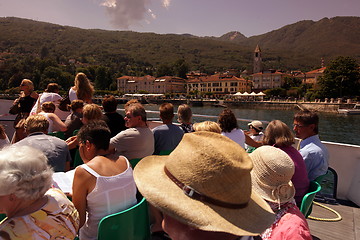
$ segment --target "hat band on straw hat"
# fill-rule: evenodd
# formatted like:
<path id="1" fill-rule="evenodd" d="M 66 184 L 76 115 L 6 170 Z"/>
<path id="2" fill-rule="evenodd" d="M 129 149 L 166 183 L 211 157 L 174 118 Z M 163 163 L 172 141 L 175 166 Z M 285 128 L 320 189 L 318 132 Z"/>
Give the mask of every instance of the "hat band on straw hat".
<path id="1" fill-rule="evenodd" d="M 168 169 L 164 166 L 164 171 L 165 173 L 177 186 L 183 190 L 184 194 L 193 199 L 199 200 L 200 201 L 205 202 L 218 206 L 226 208 L 237 209 L 245 208 L 248 204 L 249 203 L 237 204 L 229 203 L 217 200 L 202 194 L 191 187 L 187 185 L 184 184 L 171 174 Z"/>

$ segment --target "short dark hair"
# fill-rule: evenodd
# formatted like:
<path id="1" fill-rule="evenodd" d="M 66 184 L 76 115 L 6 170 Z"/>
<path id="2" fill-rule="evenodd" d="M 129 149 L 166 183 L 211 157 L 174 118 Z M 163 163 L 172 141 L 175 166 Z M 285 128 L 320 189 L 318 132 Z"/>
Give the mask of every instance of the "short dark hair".
<path id="1" fill-rule="evenodd" d="M 112 112 L 116 111 L 117 107 L 118 104 L 116 99 L 115 97 L 111 95 L 106 95 L 108 96 L 105 96 L 102 102 L 102 105 L 105 112 Z"/>
<path id="2" fill-rule="evenodd" d="M 302 123 L 302 124 L 306 125 L 315 124 L 314 131 L 317 135 L 319 131 L 318 128 L 319 122 L 319 118 L 318 114 L 313 111 L 307 110 L 303 110 L 298 112 L 294 115 L 294 120 L 295 120 Z"/>
<path id="3" fill-rule="evenodd" d="M 231 109 L 225 108 L 220 114 L 218 120 L 218 122 L 222 131 L 225 132 L 230 132 L 234 129 L 239 127 L 238 126 L 236 118 L 234 114 Z"/>
<path id="4" fill-rule="evenodd" d="M 59 91 L 59 85 L 56 83 L 50 83 L 47 85 L 47 89 L 46 87 L 45 92 L 56 93 Z"/>
<path id="5" fill-rule="evenodd" d="M 77 109 L 82 108 L 84 107 L 84 103 L 83 100 L 75 99 L 77 100 L 74 100 L 72 101 L 70 106 L 72 111 L 75 112 Z"/>
<path id="6" fill-rule="evenodd" d="M 41 106 L 41 108 L 44 112 L 49 113 L 54 113 L 56 108 L 55 104 L 54 103 L 49 101 L 50 102 L 44 102 Z"/>
<path id="7" fill-rule="evenodd" d="M 94 120 L 87 124 L 82 126 L 79 131 L 77 135 L 77 137 L 79 142 L 84 142 L 88 141 L 93 144 L 95 145 L 96 149 L 108 150 L 110 142 L 111 134 L 110 130 L 105 122 L 101 120 Z"/>
<path id="8" fill-rule="evenodd" d="M 174 116 L 174 109 L 173 104 L 169 103 L 164 103 L 162 104 L 161 104 L 159 108 L 160 114 L 161 119 L 166 120 L 172 120 Z"/>

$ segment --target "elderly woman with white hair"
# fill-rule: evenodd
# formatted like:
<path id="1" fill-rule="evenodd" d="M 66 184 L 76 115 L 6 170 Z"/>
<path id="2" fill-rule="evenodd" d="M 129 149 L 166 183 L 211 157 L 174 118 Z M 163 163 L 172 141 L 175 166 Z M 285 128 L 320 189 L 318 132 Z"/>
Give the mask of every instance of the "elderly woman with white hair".
<path id="1" fill-rule="evenodd" d="M 10 146 L 0 151 L 0 213 L 5 213 L 7 217 L 0 223 L 0 238 L 9 239 L 74 239 L 78 230 L 79 222 L 79 216 L 75 207 L 59 189 L 51 188 L 53 171 L 48 164 L 46 156 L 39 150 L 26 146 Z"/>

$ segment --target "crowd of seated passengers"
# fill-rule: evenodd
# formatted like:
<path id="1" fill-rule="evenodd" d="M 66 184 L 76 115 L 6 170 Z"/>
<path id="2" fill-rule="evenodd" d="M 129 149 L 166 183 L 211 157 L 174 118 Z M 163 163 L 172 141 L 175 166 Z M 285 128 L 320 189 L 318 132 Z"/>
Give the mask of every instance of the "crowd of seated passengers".
<path id="1" fill-rule="evenodd" d="M 111 133 L 105 122 L 99 120 L 103 116 L 100 108 L 94 104 L 86 104 L 84 110 L 82 121 L 84 125 L 76 136 L 71 138 L 71 142 L 79 146 L 80 155 L 84 162 L 84 164 L 77 168 L 75 173 L 73 185 L 73 202 L 79 213 L 80 218 L 80 228 L 79 233 L 81 239 L 96 239 L 98 222 L 105 216 L 125 209 L 136 204 L 136 186 L 133 179 L 131 166 L 127 158 L 123 156 L 114 155 L 109 148 Z M 288 167 L 294 169 L 295 175 L 289 174 L 294 181 L 295 186 L 294 191 L 297 202 L 303 197 L 305 187 L 303 185 L 301 191 L 295 190 L 297 187 L 296 181 L 297 163 L 300 162 L 297 150 L 292 147 L 293 142 L 293 136 L 287 125 L 278 120 L 270 122 L 264 133 L 264 140 L 261 142 L 257 142 L 256 146 L 264 145 L 271 145 L 281 149 L 279 155 L 286 153 L 287 159 L 290 159 L 296 165 Z M 271 202 L 278 203 L 282 210 L 284 203 L 275 199 L 268 199 L 262 196 L 268 203 L 277 216 L 272 226 L 268 225 L 266 232 L 258 232 L 265 239 L 272 239 L 271 235 L 278 224 L 280 218 L 286 215 L 286 211 L 278 211 Z M 219 119 L 219 125 L 214 122 L 199 124 L 198 130 L 194 127 L 198 132 L 206 131 L 211 126 L 209 131 L 220 133 L 218 130 L 223 130 L 223 135 L 226 135 L 223 128 L 221 129 L 223 115 L 233 115 L 233 113 L 224 111 Z M 291 205 L 291 209 L 295 209 L 298 220 L 303 230 L 301 234 L 296 232 L 291 235 L 299 234 L 299 239 L 308 239 L 308 227 L 304 218 L 300 214 L 298 217 L 298 208 L 292 204 L 285 204 L 286 206 Z M 274 150 L 266 149 L 261 154 L 262 147 L 249 156 L 256 162 L 254 155 L 266 162 L 266 156 Z M 162 221 L 172 222 L 178 224 L 188 224 L 189 222 L 173 218 L 165 214 L 165 219 Z M 108 196 L 108 191 L 114 191 L 118 190 L 119 195 L 127 191 L 126 196 L 114 198 Z M 261 176 L 281 170 L 261 171 L 260 175 L 252 178 L 259 180 Z M 214 136 L 210 134 L 202 141 L 207 143 L 211 142 Z M 275 157 L 270 161 L 273 163 L 286 157 Z M 258 187 L 253 190 L 262 193 L 258 183 L 253 181 L 254 184 Z M 206 234 L 206 229 L 199 228 L 199 233 Z M 128 112 L 133 115 L 132 106 L 130 103 Z M 287 199 L 286 203 L 292 203 L 292 195 Z M 165 226 L 163 230 L 168 230 L 171 236 L 172 230 Z M 134 106 L 138 107 L 142 105 L 136 102 Z M 111 178 L 112 185 L 106 182 Z M 229 235 L 234 235 L 232 231 L 228 231 Z M 286 138 L 286 142 L 278 140 Z M 192 138 L 194 133 L 187 135 Z M 252 175 L 256 169 L 255 163 Z M 168 209 L 159 209 L 163 211 L 168 211 Z M 219 143 L 214 148 L 219 148 Z M 104 203 L 109 205 L 104 208 Z M 243 154 L 242 150 L 237 150 Z M 214 233 L 215 240 L 217 234 Z M 172 235 L 173 239 L 177 237 Z M 196 144 L 202 143 L 197 141 Z M 270 175 L 267 180 L 271 179 Z M 233 129 L 237 129 L 236 125 Z M 217 130 L 213 130 L 215 126 Z M 217 151 L 209 151 L 213 153 Z M 157 207 L 157 203 L 153 203 Z M 266 184 L 271 185 L 271 182 Z M 125 190 L 122 188 L 126 186 Z"/>

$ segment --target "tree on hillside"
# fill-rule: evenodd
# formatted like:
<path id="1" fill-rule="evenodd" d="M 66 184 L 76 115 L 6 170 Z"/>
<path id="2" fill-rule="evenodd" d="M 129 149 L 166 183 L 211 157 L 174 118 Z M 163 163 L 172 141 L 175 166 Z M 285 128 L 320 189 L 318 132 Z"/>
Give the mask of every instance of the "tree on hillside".
<path id="1" fill-rule="evenodd" d="M 169 65 L 165 64 L 161 64 L 157 69 L 156 73 L 156 77 L 166 76 L 170 76 L 174 74 L 173 73 L 172 69 Z"/>
<path id="2" fill-rule="evenodd" d="M 186 75 L 189 71 L 189 67 L 187 63 L 184 59 L 179 59 L 174 63 L 173 67 L 173 71 L 177 77 L 184 78 L 186 78 Z"/>
<path id="3" fill-rule="evenodd" d="M 99 89 L 106 90 L 104 89 L 109 89 L 110 86 L 112 82 L 111 75 L 109 72 L 109 69 L 103 66 L 99 66 L 96 70 L 95 85 L 96 88 Z"/>
<path id="4" fill-rule="evenodd" d="M 325 71 L 323 77 L 319 81 L 320 88 L 320 92 L 323 97 L 329 97 L 333 98 L 347 96 L 345 97 L 349 97 L 360 96 L 360 72 L 359 65 L 354 58 L 348 57 L 340 56 L 330 63 L 330 64 Z"/>
<path id="5" fill-rule="evenodd" d="M 282 86 L 282 88 L 287 89 L 285 90 L 290 90 L 291 88 L 300 87 L 300 86 L 302 83 L 302 79 L 297 77 L 295 77 L 285 76 L 284 78 L 284 82 Z"/>

